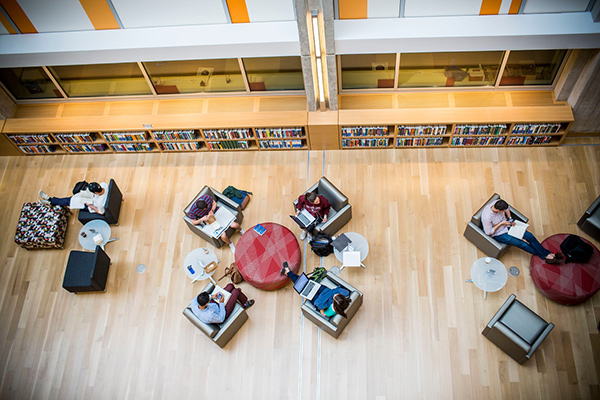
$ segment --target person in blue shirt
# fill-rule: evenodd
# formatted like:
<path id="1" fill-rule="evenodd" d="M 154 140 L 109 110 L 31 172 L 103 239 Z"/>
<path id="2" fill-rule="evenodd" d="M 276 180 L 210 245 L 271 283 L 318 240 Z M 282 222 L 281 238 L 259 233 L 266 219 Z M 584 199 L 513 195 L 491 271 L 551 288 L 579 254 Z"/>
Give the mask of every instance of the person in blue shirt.
<path id="1" fill-rule="evenodd" d="M 223 289 L 232 294 L 225 304 L 223 295 L 220 293 L 212 295 L 206 292 L 202 292 L 192 301 L 191 310 L 195 316 L 205 323 L 220 323 L 224 322 L 234 309 L 236 302 L 238 302 L 246 309 L 254 305 L 255 300 L 250 300 L 242 293 L 241 289 L 235 287 L 230 283 Z"/>
<path id="2" fill-rule="evenodd" d="M 311 302 L 321 314 L 327 317 L 331 317 L 338 314 L 345 318 L 347 318 L 345 311 L 351 303 L 349 298 L 350 292 L 346 289 L 339 286 L 333 289 L 326 286 L 322 285 L 317 292 Z M 287 275 L 295 284 L 299 276 L 290 270 L 286 262 L 280 273 Z"/>

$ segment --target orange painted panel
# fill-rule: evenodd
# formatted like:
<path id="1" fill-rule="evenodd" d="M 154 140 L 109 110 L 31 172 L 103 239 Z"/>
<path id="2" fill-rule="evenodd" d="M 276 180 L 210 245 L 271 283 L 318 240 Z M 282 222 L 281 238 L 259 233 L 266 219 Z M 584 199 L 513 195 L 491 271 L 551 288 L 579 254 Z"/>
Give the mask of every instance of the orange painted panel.
<path id="1" fill-rule="evenodd" d="M 8 19 L 4 14 L 5 13 L 0 13 L 0 21 L 7 31 L 11 34 L 16 34 L 17 32 L 11 23 Z"/>
<path id="2" fill-rule="evenodd" d="M 20 31 L 22 33 L 37 33 L 37 31 L 25 13 L 16 0 L 0 0 L 0 3 L 6 12 Z"/>
<path id="3" fill-rule="evenodd" d="M 518 14 L 519 10 L 521 6 L 522 0 L 512 0 L 511 5 L 509 10 L 509 14 Z"/>
<path id="4" fill-rule="evenodd" d="M 498 15 L 502 2 L 502 0 L 482 0 L 482 3 L 480 11 L 480 15 Z"/>
<path id="5" fill-rule="evenodd" d="M 339 19 L 366 19 L 368 16 L 368 0 L 339 0 Z"/>
<path id="6" fill-rule="evenodd" d="M 105 0 L 79 0 L 79 1 L 91 22 L 96 30 L 116 29 L 120 28 L 116 19 L 112 11 Z"/>
<path id="7" fill-rule="evenodd" d="M 250 22 L 246 4 L 245 0 L 227 0 L 228 7 L 230 16 L 232 23 L 246 23 Z"/>

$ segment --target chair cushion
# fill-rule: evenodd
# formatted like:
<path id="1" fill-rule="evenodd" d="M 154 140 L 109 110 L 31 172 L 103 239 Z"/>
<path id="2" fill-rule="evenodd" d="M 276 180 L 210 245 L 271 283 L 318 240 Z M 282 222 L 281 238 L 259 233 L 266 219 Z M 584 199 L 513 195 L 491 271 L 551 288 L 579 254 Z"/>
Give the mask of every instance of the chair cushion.
<path id="1" fill-rule="evenodd" d="M 518 301 L 514 301 L 511 305 L 499 320 L 503 324 L 530 345 L 533 344 L 548 325 L 548 323 L 528 308 Z"/>

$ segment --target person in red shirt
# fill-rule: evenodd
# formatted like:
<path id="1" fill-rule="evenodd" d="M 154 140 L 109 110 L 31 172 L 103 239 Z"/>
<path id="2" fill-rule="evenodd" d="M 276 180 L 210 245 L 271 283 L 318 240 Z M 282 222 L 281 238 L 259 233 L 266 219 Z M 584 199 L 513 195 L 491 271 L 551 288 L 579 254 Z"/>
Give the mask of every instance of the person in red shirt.
<path id="1" fill-rule="evenodd" d="M 300 196 L 296 206 L 296 216 L 304 209 L 305 209 L 314 217 L 318 219 L 322 222 L 326 222 L 329 212 L 331 206 L 327 199 L 323 196 L 319 195 L 315 192 L 311 192 Z M 301 240 L 305 240 L 308 234 L 309 240 L 312 238 L 311 233 L 306 230 L 303 230 L 300 237 Z"/>

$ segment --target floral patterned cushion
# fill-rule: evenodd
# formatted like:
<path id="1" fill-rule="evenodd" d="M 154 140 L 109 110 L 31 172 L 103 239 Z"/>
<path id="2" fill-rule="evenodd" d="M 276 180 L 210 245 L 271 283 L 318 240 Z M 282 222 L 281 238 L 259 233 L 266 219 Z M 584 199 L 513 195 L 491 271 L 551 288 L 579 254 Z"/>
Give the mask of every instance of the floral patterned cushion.
<path id="1" fill-rule="evenodd" d="M 66 208 L 59 206 L 48 206 L 35 202 L 30 202 L 23 205 L 15 236 L 15 243 L 26 249 L 53 248 L 63 248 L 68 221 L 68 212 Z"/>

